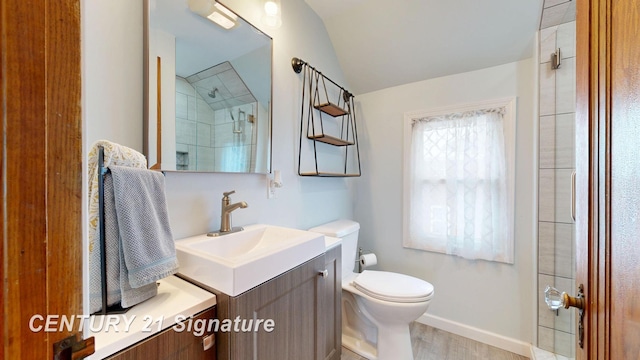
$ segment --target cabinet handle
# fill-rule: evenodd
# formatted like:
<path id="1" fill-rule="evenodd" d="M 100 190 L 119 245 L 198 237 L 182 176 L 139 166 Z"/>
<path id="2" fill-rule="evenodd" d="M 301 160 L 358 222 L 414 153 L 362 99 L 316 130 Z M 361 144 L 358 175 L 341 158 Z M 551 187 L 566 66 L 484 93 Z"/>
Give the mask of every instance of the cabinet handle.
<path id="1" fill-rule="evenodd" d="M 325 278 L 328 277 L 328 270 L 326 269 L 324 270 L 319 272 L 319 275 Z"/>
<path id="2" fill-rule="evenodd" d="M 215 343 L 215 334 L 211 334 L 203 338 L 203 350 L 206 351 L 213 347 Z"/>

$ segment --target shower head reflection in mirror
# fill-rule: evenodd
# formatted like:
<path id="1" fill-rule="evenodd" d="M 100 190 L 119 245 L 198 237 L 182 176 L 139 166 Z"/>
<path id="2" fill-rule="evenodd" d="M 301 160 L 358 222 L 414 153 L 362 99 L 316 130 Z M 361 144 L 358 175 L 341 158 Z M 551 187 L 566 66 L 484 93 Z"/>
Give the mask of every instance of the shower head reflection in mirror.
<path id="1" fill-rule="evenodd" d="M 155 6 L 147 11 L 146 53 L 147 63 L 145 94 L 145 153 L 150 164 L 156 163 L 156 139 L 161 132 L 161 170 L 185 170 L 189 171 L 269 173 L 271 169 L 271 149 L 272 39 L 238 16 L 238 25 L 229 30 L 225 30 L 190 10 L 185 2 L 170 0 L 153 0 Z M 156 57 L 162 57 L 162 73 L 156 76 Z M 154 93 L 161 82 L 161 99 Z M 161 119 L 160 132 L 156 128 L 157 119 Z M 159 109 L 156 102 L 160 102 L 163 106 Z"/>

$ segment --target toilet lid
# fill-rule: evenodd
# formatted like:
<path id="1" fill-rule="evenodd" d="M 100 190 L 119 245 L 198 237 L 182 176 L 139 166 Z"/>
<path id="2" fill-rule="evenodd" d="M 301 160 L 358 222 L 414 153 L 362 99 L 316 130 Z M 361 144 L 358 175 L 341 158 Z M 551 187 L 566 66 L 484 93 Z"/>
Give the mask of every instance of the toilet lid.
<path id="1" fill-rule="evenodd" d="M 380 300 L 392 302 L 421 302 L 429 300 L 433 296 L 434 288 L 432 284 L 417 278 L 406 275 L 391 272 L 379 271 L 365 270 L 354 279 L 353 284 L 355 288 L 372 297 Z"/>

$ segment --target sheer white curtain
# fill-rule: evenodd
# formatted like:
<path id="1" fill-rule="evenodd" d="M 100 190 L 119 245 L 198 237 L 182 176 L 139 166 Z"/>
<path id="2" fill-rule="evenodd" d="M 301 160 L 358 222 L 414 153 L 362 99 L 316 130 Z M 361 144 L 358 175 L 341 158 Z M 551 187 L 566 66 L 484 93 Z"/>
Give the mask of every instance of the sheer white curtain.
<path id="1" fill-rule="evenodd" d="M 408 236 L 404 240 L 406 247 L 416 248 L 461 256 L 467 258 L 513 263 L 512 215 L 507 204 L 507 175 L 503 124 L 504 108 L 497 108 L 412 119 L 411 130 L 411 144 L 409 164 L 409 203 Z"/>

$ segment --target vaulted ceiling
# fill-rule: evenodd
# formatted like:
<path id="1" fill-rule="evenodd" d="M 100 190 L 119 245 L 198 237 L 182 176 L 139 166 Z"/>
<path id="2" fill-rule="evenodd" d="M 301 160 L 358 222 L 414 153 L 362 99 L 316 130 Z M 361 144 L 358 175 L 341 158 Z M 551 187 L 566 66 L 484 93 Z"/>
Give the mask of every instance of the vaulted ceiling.
<path id="1" fill-rule="evenodd" d="M 408 83 L 495 66 L 532 57 L 536 30 L 540 27 L 544 0 L 386 0 L 305 0 L 323 20 L 332 42 L 351 91 L 357 95 Z"/>

